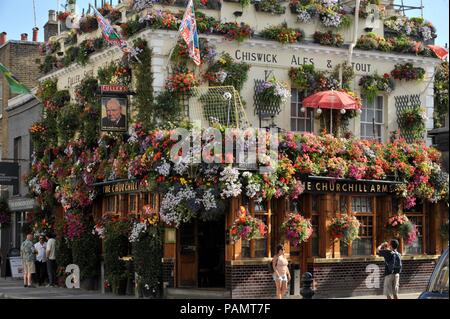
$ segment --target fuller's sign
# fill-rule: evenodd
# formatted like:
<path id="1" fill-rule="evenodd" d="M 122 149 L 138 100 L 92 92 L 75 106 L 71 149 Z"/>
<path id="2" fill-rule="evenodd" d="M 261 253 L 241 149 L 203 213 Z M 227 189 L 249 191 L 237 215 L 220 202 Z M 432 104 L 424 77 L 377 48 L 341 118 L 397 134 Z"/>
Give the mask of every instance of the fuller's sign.
<path id="1" fill-rule="evenodd" d="M 305 192 L 318 193 L 327 193 L 331 192 L 340 193 L 352 193 L 375 194 L 387 194 L 395 192 L 395 183 L 389 182 L 367 181 L 334 180 L 330 179 L 324 180 L 318 180 L 312 179 L 304 182 Z"/>

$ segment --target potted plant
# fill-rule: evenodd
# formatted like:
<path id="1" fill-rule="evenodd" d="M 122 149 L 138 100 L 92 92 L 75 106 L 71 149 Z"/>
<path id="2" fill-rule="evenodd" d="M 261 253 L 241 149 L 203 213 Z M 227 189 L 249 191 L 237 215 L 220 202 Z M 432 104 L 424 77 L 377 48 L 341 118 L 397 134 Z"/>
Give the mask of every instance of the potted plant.
<path id="1" fill-rule="evenodd" d="M 204 75 L 204 78 L 209 81 L 210 86 L 225 86 L 232 85 L 236 90 L 240 91 L 248 77 L 248 72 L 250 68 L 250 65 L 244 62 L 235 62 L 231 56 L 227 53 L 224 53 L 213 63 L 208 67 L 208 69 Z"/>
<path id="2" fill-rule="evenodd" d="M 302 30 L 289 28 L 286 23 L 280 24 L 282 25 L 268 27 L 261 32 L 260 36 L 267 39 L 277 41 L 283 44 L 296 43 L 301 41 L 304 37 L 304 33 Z"/>
<path id="3" fill-rule="evenodd" d="M 339 214 L 334 218 L 332 219 L 330 227 L 332 237 L 339 240 L 345 244 L 349 244 L 353 241 L 359 238 L 360 223 L 356 217 L 352 215 L 343 214 Z"/>
<path id="4" fill-rule="evenodd" d="M 410 244 L 415 241 L 417 237 L 417 233 L 416 226 L 412 224 L 405 214 L 398 214 L 389 218 L 385 225 L 386 229 L 393 237 L 397 238 L 404 239 L 406 244 Z"/>
<path id="5" fill-rule="evenodd" d="M 281 227 L 284 233 L 286 238 L 297 248 L 302 242 L 306 242 L 311 236 L 313 232 L 312 225 L 310 219 L 306 219 L 298 213 L 294 214 L 292 213 L 288 215 L 287 220 L 283 223 Z"/>
<path id="6" fill-rule="evenodd" d="M 414 67 L 412 63 L 408 63 L 404 64 L 396 64 L 394 70 L 391 71 L 391 74 L 394 79 L 399 80 L 411 81 L 414 80 L 423 80 L 425 75 L 425 71 L 423 68 L 419 67 Z"/>
<path id="7" fill-rule="evenodd" d="M 290 96 L 290 92 L 286 84 L 279 81 L 273 78 L 268 81 L 263 81 L 257 86 L 255 90 L 255 94 L 257 95 L 259 100 L 266 104 L 274 105 L 278 107 L 283 103 L 285 103 Z"/>
<path id="8" fill-rule="evenodd" d="M 359 86 L 361 86 L 361 94 L 367 98 L 369 102 L 373 102 L 378 95 L 380 91 L 385 92 L 389 95 L 395 88 L 395 84 L 391 76 L 386 72 L 382 77 L 377 74 L 372 75 L 368 75 L 362 76 L 359 82 Z"/>
<path id="9" fill-rule="evenodd" d="M 415 107 L 405 109 L 400 112 L 398 121 L 399 121 L 403 133 L 409 133 L 413 139 L 421 139 L 426 131 L 426 127 L 425 122 L 427 119 L 426 110 L 418 106 L 413 106 Z"/>
<path id="10" fill-rule="evenodd" d="M 227 231 L 228 236 L 231 241 L 246 240 L 251 240 L 257 238 L 265 237 L 267 233 L 267 226 L 260 220 L 254 217 L 249 214 L 244 206 L 241 206 L 239 212 L 240 216 L 232 224 Z"/>
<path id="11" fill-rule="evenodd" d="M 255 10 L 272 14 L 276 14 L 280 15 L 285 13 L 286 9 L 285 7 L 280 4 L 279 0 L 261 0 L 257 2 L 255 2 Z"/>

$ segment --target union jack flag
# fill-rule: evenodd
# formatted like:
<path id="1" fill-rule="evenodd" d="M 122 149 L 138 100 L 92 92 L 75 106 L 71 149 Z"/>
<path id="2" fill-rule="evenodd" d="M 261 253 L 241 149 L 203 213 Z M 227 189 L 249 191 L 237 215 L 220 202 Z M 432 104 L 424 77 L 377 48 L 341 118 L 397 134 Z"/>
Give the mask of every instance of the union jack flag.
<path id="1" fill-rule="evenodd" d="M 195 17 L 195 13 L 194 9 L 193 0 L 190 0 L 187 6 L 186 11 L 183 18 L 181 22 L 179 31 L 188 48 L 189 55 L 193 60 L 196 65 L 200 65 L 201 64 L 199 44 L 199 40 L 197 27 Z"/>
<path id="2" fill-rule="evenodd" d="M 124 40 L 114 29 L 110 24 L 100 13 L 97 9 L 92 6 L 97 16 L 97 21 L 102 33 L 103 37 L 109 44 L 114 45 L 118 45 L 124 53 L 135 57 L 140 62 L 137 56 L 137 52 L 133 47 L 128 45 L 127 41 Z"/>

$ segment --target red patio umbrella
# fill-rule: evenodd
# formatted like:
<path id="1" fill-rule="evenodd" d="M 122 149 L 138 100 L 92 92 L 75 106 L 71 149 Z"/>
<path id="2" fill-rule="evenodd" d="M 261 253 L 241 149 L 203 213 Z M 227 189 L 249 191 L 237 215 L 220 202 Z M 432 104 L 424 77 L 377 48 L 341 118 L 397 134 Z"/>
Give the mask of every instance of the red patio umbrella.
<path id="1" fill-rule="evenodd" d="M 343 91 L 328 90 L 330 91 L 324 91 L 318 92 L 304 99 L 302 103 L 304 107 L 323 109 L 321 108 L 344 110 L 356 110 L 361 108 L 360 103 L 354 98 L 347 93 Z M 330 132 L 332 132 L 332 112 L 330 112 L 331 119 L 330 122 Z"/>
<path id="2" fill-rule="evenodd" d="M 446 59 L 445 58 L 448 54 L 448 50 L 445 48 L 435 45 L 428 45 L 427 47 L 431 49 L 436 55 L 436 56 L 442 60 Z"/>

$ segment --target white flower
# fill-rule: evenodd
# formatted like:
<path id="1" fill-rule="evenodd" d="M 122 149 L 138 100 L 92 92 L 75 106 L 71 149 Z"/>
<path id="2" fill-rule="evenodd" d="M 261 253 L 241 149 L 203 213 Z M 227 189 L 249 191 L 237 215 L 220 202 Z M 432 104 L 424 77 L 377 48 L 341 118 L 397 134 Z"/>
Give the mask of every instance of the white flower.
<path id="1" fill-rule="evenodd" d="M 210 189 L 205 192 L 203 196 L 202 202 L 205 210 L 208 211 L 217 208 L 217 204 L 212 190 Z"/>
<path id="2" fill-rule="evenodd" d="M 240 195 L 241 193 L 241 189 L 242 185 L 239 181 L 239 171 L 231 166 L 226 166 L 220 174 L 220 176 L 219 180 L 224 183 L 224 187 L 222 188 L 221 197 L 224 198 L 236 197 Z"/>
<path id="3" fill-rule="evenodd" d="M 308 11 L 303 9 L 304 10 L 300 10 L 297 16 L 298 21 L 302 23 L 308 23 L 312 18 L 309 12 Z"/>
<path id="4" fill-rule="evenodd" d="M 129 237 L 129 242 L 133 243 L 139 241 L 139 237 L 141 233 L 143 233 L 147 230 L 147 226 L 146 223 L 141 223 L 135 222 L 133 225 L 133 227 L 131 233 Z"/>
<path id="5" fill-rule="evenodd" d="M 427 41 L 432 39 L 433 37 L 432 32 L 430 27 L 426 26 L 420 28 L 420 33 L 423 39 L 423 41 Z"/>
<path id="6" fill-rule="evenodd" d="M 176 225 L 174 226 L 178 228 L 182 222 L 187 222 L 193 217 L 195 212 L 193 214 L 192 210 L 187 209 L 179 210 L 179 206 L 185 203 L 190 200 L 195 199 L 195 204 L 200 205 L 202 200 L 196 199 L 196 194 L 194 190 L 189 186 L 185 186 L 177 191 L 172 186 L 169 190 L 164 196 L 161 202 L 160 212 L 161 220 L 166 223 Z"/>
<path id="7" fill-rule="evenodd" d="M 217 82 L 218 81 L 220 83 L 224 83 L 224 82 L 226 79 L 228 75 L 228 73 L 223 70 L 221 70 L 216 73 Z"/>
<path id="8" fill-rule="evenodd" d="M 182 175 L 186 172 L 189 167 L 189 166 L 184 157 L 182 157 L 184 158 L 180 161 L 174 164 L 174 170 L 178 175 Z"/>
<path id="9" fill-rule="evenodd" d="M 163 159 L 163 163 L 154 170 L 160 174 L 160 175 L 167 176 L 170 174 L 170 163 L 168 163 L 164 160 Z"/>
<path id="10" fill-rule="evenodd" d="M 341 16 L 339 13 L 335 12 L 327 12 L 327 13 L 323 15 L 321 19 L 322 23 L 325 27 L 335 27 L 335 28 L 339 27 L 342 21 Z"/>

